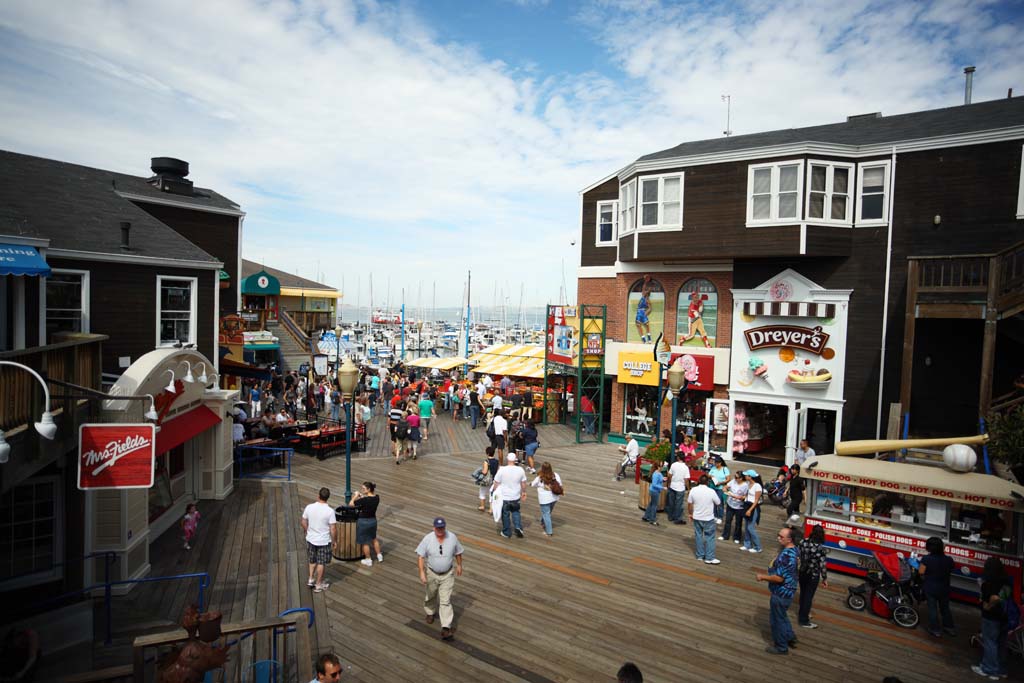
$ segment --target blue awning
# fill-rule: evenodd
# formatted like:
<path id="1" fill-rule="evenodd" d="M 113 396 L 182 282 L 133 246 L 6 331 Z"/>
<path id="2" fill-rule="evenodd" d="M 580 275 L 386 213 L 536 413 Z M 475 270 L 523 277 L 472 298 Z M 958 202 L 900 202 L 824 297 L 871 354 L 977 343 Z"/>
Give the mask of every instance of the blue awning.
<path id="1" fill-rule="evenodd" d="M 35 247 L 0 243 L 0 275 L 14 275 L 18 276 L 27 275 L 48 277 L 51 272 L 50 267 Z"/>

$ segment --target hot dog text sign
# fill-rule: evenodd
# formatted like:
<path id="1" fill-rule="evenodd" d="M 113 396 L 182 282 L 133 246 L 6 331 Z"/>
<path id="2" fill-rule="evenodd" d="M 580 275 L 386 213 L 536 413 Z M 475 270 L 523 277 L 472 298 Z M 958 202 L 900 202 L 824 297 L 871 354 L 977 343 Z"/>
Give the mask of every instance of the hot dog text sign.
<path id="1" fill-rule="evenodd" d="M 80 429 L 78 464 L 78 489 L 96 489 L 150 488 L 153 484 L 155 449 L 155 424 L 84 424 Z"/>

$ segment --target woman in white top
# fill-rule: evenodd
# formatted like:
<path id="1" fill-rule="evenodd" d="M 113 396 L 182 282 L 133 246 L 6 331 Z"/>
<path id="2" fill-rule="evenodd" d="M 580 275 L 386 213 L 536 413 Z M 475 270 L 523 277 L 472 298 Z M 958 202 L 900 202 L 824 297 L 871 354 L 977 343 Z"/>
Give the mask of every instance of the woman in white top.
<path id="1" fill-rule="evenodd" d="M 760 520 L 760 505 L 763 489 L 760 475 L 753 469 L 744 471 L 744 475 L 749 488 L 745 500 L 745 528 L 741 550 L 757 553 L 762 553 L 761 543 L 757 532 L 757 526 Z"/>
<path id="2" fill-rule="evenodd" d="M 544 462 L 541 467 L 540 474 L 532 481 L 531 486 L 538 488 L 538 500 L 541 510 L 541 519 L 544 526 L 544 535 L 549 538 L 553 535 L 551 513 L 556 503 L 564 493 L 561 487 L 561 480 L 558 474 L 554 472 L 550 462 Z M 559 493 L 555 493 L 556 489 Z"/>
<path id="3" fill-rule="evenodd" d="M 726 500 L 725 513 L 725 522 L 720 540 L 727 541 L 732 534 L 733 543 L 740 544 L 742 536 L 742 527 L 744 511 L 744 504 L 749 488 L 742 472 L 737 471 L 734 476 L 725 486 L 725 496 Z M 732 528 L 735 521 L 735 529 Z"/>

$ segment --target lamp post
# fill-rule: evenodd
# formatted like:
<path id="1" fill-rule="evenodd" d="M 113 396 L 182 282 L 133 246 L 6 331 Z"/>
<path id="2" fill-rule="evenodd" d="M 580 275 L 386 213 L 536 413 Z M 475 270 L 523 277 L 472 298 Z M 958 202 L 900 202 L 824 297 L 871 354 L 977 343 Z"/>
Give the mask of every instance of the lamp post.
<path id="1" fill-rule="evenodd" d="M 54 440 L 57 428 L 50 411 L 50 394 L 47 384 L 39 374 L 32 368 L 17 362 L 0 360 L 0 366 L 8 366 L 18 368 L 31 373 L 42 386 L 45 398 L 44 409 L 39 422 L 34 423 L 36 431 L 44 438 L 48 440 Z M 0 429 L 0 464 L 8 461 L 11 447 L 6 441 L 3 431 Z"/>
<path id="2" fill-rule="evenodd" d="M 340 324 L 337 324 L 335 329 L 336 341 L 336 351 L 335 368 L 336 374 L 339 369 L 341 365 L 340 348 L 340 339 L 342 328 Z"/>
<path id="3" fill-rule="evenodd" d="M 670 366 L 667 372 L 668 377 L 669 389 L 672 394 L 672 414 L 670 432 L 671 430 L 671 451 L 670 462 L 676 452 L 676 435 L 677 431 L 676 426 L 678 399 L 679 394 L 686 384 L 684 372 L 678 357 L 675 362 Z"/>
<path id="4" fill-rule="evenodd" d="M 353 434 L 352 429 L 352 409 L 353 393 L 358 381 L 358 369 L 350 357 L 346 357 L 345 362 L 337 370 L 337 382 L 345 403 L 346 413 L 346 468 L 345 491 L 345 501 L 350 500 L 352 496 L 351 485 L 351 443 Z"/>

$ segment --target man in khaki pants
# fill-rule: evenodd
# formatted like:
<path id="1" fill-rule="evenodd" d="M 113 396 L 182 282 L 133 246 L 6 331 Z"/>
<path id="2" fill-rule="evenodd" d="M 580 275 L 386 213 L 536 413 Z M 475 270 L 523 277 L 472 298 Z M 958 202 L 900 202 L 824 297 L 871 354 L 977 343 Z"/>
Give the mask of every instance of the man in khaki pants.
<path id="1" fill-rule="evenodd" d="M 439 613 L 442 627 L 441 638 L 449 641 L 453 636 L 454 628 L 452 624 L 454 615 L 451 602 L 456 576 L 462 576 L 462 560 L 463 548 L 454 533 L 447 532 L 444 518 L 438 517 L 433 520 L 433 532 L 426 535 L 421 541 L 416 549 L 420 581 L 426 588 L 424 603 L 427 624 L 432 624 L 435 618 L 435 613 Z"/>

